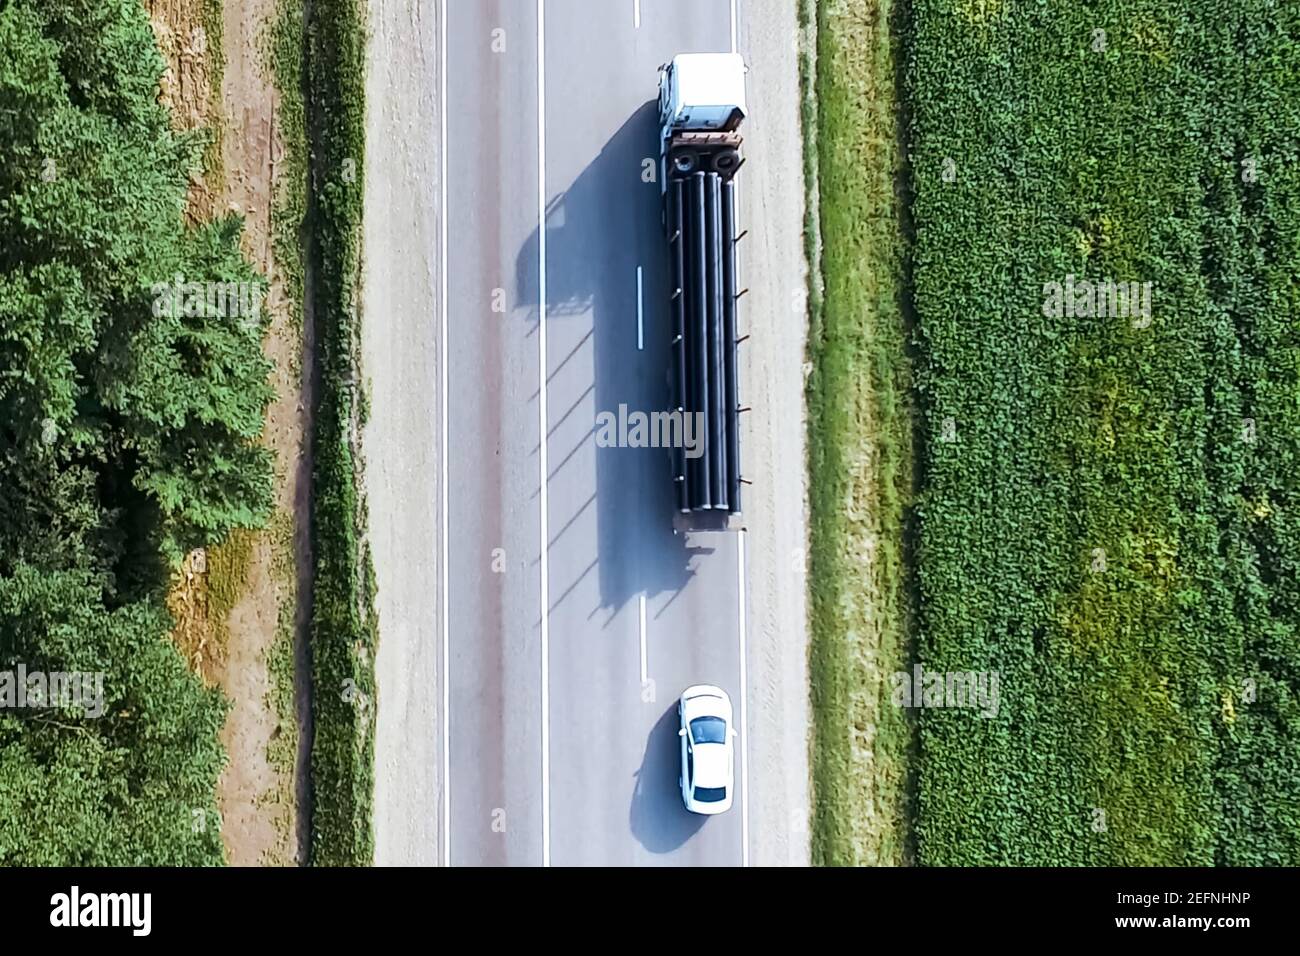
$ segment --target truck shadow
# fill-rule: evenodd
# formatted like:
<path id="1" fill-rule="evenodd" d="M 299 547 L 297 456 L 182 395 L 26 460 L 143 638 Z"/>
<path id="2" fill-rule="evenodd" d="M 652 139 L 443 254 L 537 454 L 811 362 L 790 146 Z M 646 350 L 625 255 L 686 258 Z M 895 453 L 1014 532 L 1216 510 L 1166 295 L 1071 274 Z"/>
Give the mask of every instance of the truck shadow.
<path id="1" fill-rule="evenodd" d="M 599 606 L 589 609 L 588 620 L 604 610 L 604 623 L 636 595 L 680 592 L 690 578 L 692 557 L 713 551 L 706 547 L 688 547 L 686 537 L 672 533 L 675 500 L 668 449 L 648 447 L 597 447 L 597 415 L 602 412 L 665 411 L 669 406 L 669 344 L 666 293 L 668 267 L 660 217 L 660 186 L 642 179 L 645 159 L 653 158 L 658 177 L 657 108 L 653 99 L 634 112 L 566 191 L 552 199 L 546 213 L 546 294 L 547 298 L 549 518 L 552 554 L 579 540 L 594 508 L 597 554 L 579 554 L 580 579 L 557 578 L 552 584 L 552 610 L 578 589 L 587 574 L 598 574 Z M 538 236 L 536 229 L 517 254 L 515 303 L 539 301 Z M 640 266 L 643 313 L 639 348 L 637 271 Z"/>
<path id="2" fill-rule="evenodd" d="M 655 724 L 648 737 L 642 763 L 636 774 L 636 783 L 630 808 L 629 823 L 632 834 L 651 853 L 668 853 L 684 845 L 702 826 L 707 817 L 686 811 L 677 782 L 680 773 L 679 721 L 675 701 Z"/>

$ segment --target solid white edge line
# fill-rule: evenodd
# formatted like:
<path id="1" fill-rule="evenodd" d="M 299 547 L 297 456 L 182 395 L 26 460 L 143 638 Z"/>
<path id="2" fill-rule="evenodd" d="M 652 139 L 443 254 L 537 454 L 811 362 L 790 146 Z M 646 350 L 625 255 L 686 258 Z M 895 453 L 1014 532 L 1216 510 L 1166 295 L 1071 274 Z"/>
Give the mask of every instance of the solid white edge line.
<path id="1" fill-rule="evenodd" d="M 545 0 L 537 0 L 538 146 L 539 316 L 539 434 L 541 623 L 542 797 L 542 866 L 550 866 L 549 719 L 549 624 L 548 503 L 546 321 L 547 301 L 546 270 L 545 103 Z"/>
<path id="2" fill-rule="evenodd" d="M 643 287 L 642 266 L 637 266 L 637 343 L 638 350 L 643 350 Z"/>
<path id="3" fill-rule="evenodd" d="M 748 799 L 749 757 L 747 723 L 747 659 L 746 576 L 745 548 L 746 532 L 742 529 L 738 534 L 738 622 L 740 665 L 740 731 L 742 756 L 741 817 L 742 841 L 741 867 L 749 866 L 749 814 Z"/>
<path id="4" fill-rule="evenodd" d="M 641 25 L 641 0 L 633 0 L 634 8 L 634 24 L 635 28 L 639 29 Z"/>
<path id="5" fill-rule="evenodd" d="M 641 688 L 643 692 L 648 678 L 648 659 L 646 633 L 646 596 L 643 591 L 639 596 L 639 639 Z"/>
<path id="6" fill-rule="evenodd" d="M 442 0 L 439 13 L 440 127 L 441 168 L 440 175 L 440 264 L 441 296 L 440 314 L 441 452 L 441 636 L 443 815 L 442 854 L 444 866 L 450 866 L 450 720 L 449 627 L 449 534 L 448 393 L 448 294 L 447 119 L 447 0 Z"/>
<path id="7" fill-rule="evenodd" d="M 748 800 L 749 760 L 747 717 L 747 613 L 746 556 L 746 532 L 742 529 L 738 534 L 738 625 L 740 672 L 740 711 L 742 764 L 743 768 L 741 793 L 742 867 L 749 866 L 749 811 Z M 737 0 L 730 0 L 731 53 L 737 52 Z M 736 186 L 736 218 L 739 222 L 739 182 Z"/>

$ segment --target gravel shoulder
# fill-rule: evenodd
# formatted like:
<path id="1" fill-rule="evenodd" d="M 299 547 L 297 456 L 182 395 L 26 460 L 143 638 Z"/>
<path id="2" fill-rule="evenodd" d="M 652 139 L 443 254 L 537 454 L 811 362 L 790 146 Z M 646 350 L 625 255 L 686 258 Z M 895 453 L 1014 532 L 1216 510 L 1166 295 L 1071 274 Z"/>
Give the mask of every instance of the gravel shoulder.
<path id="1" fill-rule="evenodd" d="M 807 330 L 805 261 L 802 232 L 805 208 L 799 109 L 797 5 L 756 1 L 742 5 L 737 43 L 749 66 L 748 91 L 752 115 L 746 120 L 745 167 L 741 174 L 741 228 L 750 230 L 741 245 L 741 268 L 748 290 L 742 331 L 753 335 L 742 346 L 744 398 L 753 408 L 744 421 L 744 454 L 751 480 L 745 504 L 749 579 L 748 658 L 748 740 L 751 865 L 809 865 L 810 859 L 808 818 L 810 805 L 809 732 L 811 725 L 808 676 L 806 419 L 804 365 Z"/>
<path id="2" fill-rule="evenodd" d="M 437 7 L 426 0 L 371 0 L 367 85 L 367 158 L 363 250 L 362 368 L 370 404 L 363 440 L 369 535 L 378 589 L 375 604 L 381 630 L 376 662 L 378 704 L 375 749 L 374 831 L 376 865 L 435 865 L 440 858 L 438 769 L 440 765 L 438 553 L 440 420 L 437 363 L 439 226 L 436 200 L 439 192 L 439 135 Z"/>

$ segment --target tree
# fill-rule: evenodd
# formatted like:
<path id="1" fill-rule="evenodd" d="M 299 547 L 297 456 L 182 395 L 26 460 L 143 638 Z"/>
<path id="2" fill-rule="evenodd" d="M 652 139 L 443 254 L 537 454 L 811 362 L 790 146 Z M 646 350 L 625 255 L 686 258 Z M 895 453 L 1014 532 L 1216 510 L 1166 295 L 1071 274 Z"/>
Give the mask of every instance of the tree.
<path id="1" fill-rule="evenodd" d="M 164 63 L 139 0 L 11 0 L 0 5 L 0 275 L 0 689 L 17 670 L 103 674 L 103 714 L 82 706 L 0 707 L 0 864 L 125 865 L 208 864 L 222 861 L 214 792 L 223 757 L 218 735 L 224 716 L 223 698 L 192 675 L 169 637 L 172 621 L 162 602 L 172 568 L 190 547 L 219 543 L 230 530 L 264 523 L 271 501 L 270 456 L 258 443 L 271 390 L 261 344 L 266 325 L 259 305 L 264 286 L 239 251 L 242 223 L 236 216 L 193 227 L 183 223 L 188 178 L 199 160 L 200 137 L 175 132 L 157 94 Z"/>
<path id="2" fill-rule="evenodd" d="M 16 674 L 20 662 L 28 672 L 102 674 L 102 698 L 68 706 L 0 708 L 0 865 L 199 865 L 220 862 L 221 852 L 214 788 L 224 757 L 217 737 L 226 708 L 218 691 L 206 689 L 187 667 L 168 635 L 171 619 L 155 602 L 141 601 L 110 610 L 103 605 L 97 581 L 83 572 L 46 573 L 25 565 L 0 580 L 0 693 L 5 673 Z"/>

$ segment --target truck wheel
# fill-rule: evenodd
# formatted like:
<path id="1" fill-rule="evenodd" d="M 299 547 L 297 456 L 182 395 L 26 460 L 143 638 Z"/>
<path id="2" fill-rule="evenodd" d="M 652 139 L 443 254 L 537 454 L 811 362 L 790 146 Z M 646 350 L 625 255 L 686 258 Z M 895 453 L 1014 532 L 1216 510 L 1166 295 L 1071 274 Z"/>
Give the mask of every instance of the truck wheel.
<path id="1" fill-rule="evenodd" d="M 699 165 L 699 156 L 694 150 L 686 149 L 680 149 L 673 153 L 672 159 L 673 167 L 676 172 L 682 174 L 689 174 L 695 172 Z"/>
<path id="2" fill-rule="evenodd" d="M 732 147 L 718 151 L 712 158 L 712 170 L 725 176 L 734 173 L 740 164 L 740 157 L 738 151 Z"/>

